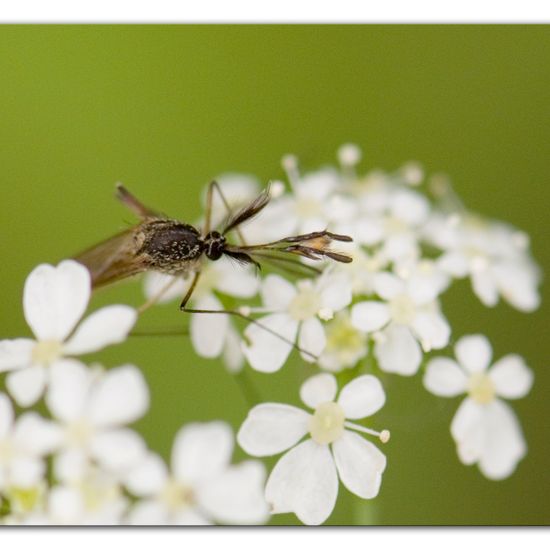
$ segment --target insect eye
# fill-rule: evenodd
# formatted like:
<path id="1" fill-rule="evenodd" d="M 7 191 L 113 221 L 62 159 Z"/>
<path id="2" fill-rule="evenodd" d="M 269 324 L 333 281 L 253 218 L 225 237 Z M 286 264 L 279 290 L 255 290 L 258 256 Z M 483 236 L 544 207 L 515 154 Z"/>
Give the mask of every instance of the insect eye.
<path id="1" fill-rule="evenodd" d="M 208 234 L 205 239 L 206 250 L 205 253 L 209 259 L 214 261 L 219 259 L 223 254 L 226 242 L 225 237 L 218 232 L 214 231 Z"/>

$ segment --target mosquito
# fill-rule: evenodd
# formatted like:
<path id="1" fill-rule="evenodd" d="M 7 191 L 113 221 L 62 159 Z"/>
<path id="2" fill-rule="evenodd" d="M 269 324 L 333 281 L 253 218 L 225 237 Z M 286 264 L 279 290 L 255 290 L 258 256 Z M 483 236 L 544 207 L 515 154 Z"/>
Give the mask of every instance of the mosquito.
<path id="1" fill-rule="evenodd" d="M 253 265 L 260 270 L 262 262 L 273 264 L 290 272 L 301 273 L 305 270 L 320 273 L 315 267 L 300 261 L 299 257 L 315 260 L 328 259 L 343 263 L 350 263 L 353 259 L 345 254 L 331 250 L 330 246 L 334 241 L 351 242 L 352 237 L 337 234 L 324 230 L 285 238 L 262 244 L 248 245 L 241 231 L 242 225 L 254 218 L 267 206 L 270 200 L 269 187 L 244 207 L 233 212 L 218 183 L 214 181 L 208 186 L 203 230 L 164 215 L 146 206 L 119 183 L 116 187 L 116 197 L 141 219 L 139 223 L 88 249 L 74 258 L 85 266 L 91 274 L 92 288 L 98 288 L 147 271 L 155 271 L 178 277 L 192 277 L 191 283 L 180 305 L 182 311 L 190 313 L 223 313 L 238 316 L 261 326 L 266 330 L 272 331 L 238 310 L 203 310 L 187 308 L 188 303 L 200 278 L 202 268 L 206 261 L 216 261 L 225 256 L 244 266 Z M 214 192 L 218 194 L 227 212 L 226 221 L 218 228 L 211 228 L 212 208 Z M 174 279 L 139 309 L 140 313 L 155 303 L 176 279 Z M 234 232 L 240 244 L 231 244 L 226 237 Z M 273 332 L 276 337 L 283 337 Z"/>

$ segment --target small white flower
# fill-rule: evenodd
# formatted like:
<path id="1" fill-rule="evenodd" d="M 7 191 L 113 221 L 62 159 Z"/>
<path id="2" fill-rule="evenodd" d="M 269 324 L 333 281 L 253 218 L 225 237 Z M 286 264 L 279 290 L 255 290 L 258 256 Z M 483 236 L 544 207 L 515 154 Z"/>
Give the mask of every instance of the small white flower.
<path id="1" fill-rule="evenodd" d="M 94 460 L 106 471 L 118 473 L 140 460 L 146 451 L 144 442 L 138 434 L 123 426 L 138 419 L 146 412 L 149 402 L 148 388 L 140 371 L 132 365 L 121 366 L 105 372 L 93 371 L 76 360 L 65 359 L 57 362 L 51 367 L 51 378 L 45 400 L 49 410 L 56 422 L 57 430 L 57 455 L 54 461 L 54 473 L 57 479 L 67 482 L 81 479 L 89 469 L 90 460 Z"/>
<path id="2" fill-rule="evenodd" d="M 237 436 L 239 444 L 251 456 L 270 456 L 291 449 L 280 458 L 270 475 L 265 490 L 266 501 L 271 505 L 272 514 L 292 512 L 305 524 L 322 524 L 330 515 L 336 502 L 339 478 L 348 490 L 362 498 L 369 499 L 377 496 L 386 464 L 386 457 L 371 443 L 351 430 L 356 430 L 377 436 L 385 443 L 389 438 L 389 431 L 379 433 L 348 421 L 364 418 L 377 412 L 385 403 L 385 394 L 378 379 L 370 375 L 360 376 L 343 387 L 336 401 L 337 383 L 333 375 L 324 373 L 311 377 L 301 386 L 300 395 L 303 402 L 314 411 L 313 415 L 293 406 L 276 403 L 265 403 L 251 409 Z M 312 437 L 300 442 L 307 433 Z"/>
<path id="3" fill-rule="evenodd" d="M 55 267 L 42 263 L 31 272 L 25 283 L 23 302 L 25 318 L 37 340 L 23 338 L 0 341 L 0 371 L 11 371 L 6 380 L 7 389 L 20 406 L 30 406 L 40 398 L 47 384 L 48 368 L 62 357 L 95 352 L 109 345 L 124 341 L 136 321 L 137 313 L 133 308 L 123 305 L 106 306 L 94 312 L 77 326 L 88 305 L 91 293 L 90 274 L 84 266 L 72 260 L 65 260 Z"/>
<path id="4" fill-rule="evenodd" d="M 434 297 L 434 286 L 426 285 L 421 278 L 414 277 L 404 280 L 390 273 L 380 273 L 375 280 L 376 293 L 386 302 L 371 300 L 359 302 L 353 306 L 351 311 L 352 323 L 358 329 L 368 333 L 374 333 L 375 343 L 375 354 L 383 370 L 407 376 L 415 374 L 420 366 L 422 355 L 422 348 L 426 351 L 443 348 L 449 342 L 450 328 L 444 316 L 440 313 L 438 304 Z"/>
<path id="5" fill-rule="evenodd" d="M 299 347 L 303 350 L 301 354 L 304 360 L 311 362 L 325 349 L 326 338 L 323 326 L 320 319 L 327 320 L 350 303 L 352 298 L 349 278 L 343 273 L 326 272 L 316 280 L 302 280 L 297 283 L 296 287 L 278 275 L 269 275 L 264 279 L 261 289 L 262 299 L 264 306 L 261 310 L 270 314 L 257 320 L 259 324 L 250 324 L 245 330 L 242 348 L 246 358 L 254 369 L 264 372 L 274 372 L 280 369 L 292 350 L 292 342 L 297 341 Z M 283 338 L 278 337 L 264 328 L 266 327 Z"/>
<path id="6" fill-rule="evenodd" d="M 129 517 L 130 523 L 138 525 L 163 525 L 167 524 L 190 525 L 205 525 L 213 522 L 229 524 L 263 524 L 268 518 L 267 506 L 263 498 L 262 491 L 265 478 L 265 470 L 260 462 L 251 460 L 235 465 L 230 464 L 233 447 L 233 433 L 225 422 L 192 423 L 182 428 L 176 436 L 172 452 L 170 473 L 163 460 L 153 452 L 127 474 L 125 483 L 130 492 L 142 499 L 133 508 Z"/>
<path id="7" fill-rule="evenodd" d="M 463 336 L 455 346 L 455 354 L 457 361 L 443 357 L 434 358 L 429 362 L 424 378 L 424 385 L 432 393 L 446 397 L 452 397 L 465 393 L 469 394 L 461 404 L 454 417 L 451 426 L 451 433 L 456 443 L 459 457 L 464 464 L 472 464 L 477 463 L 482 473 L 490 479 L 502 479 L 511 475 L 520 460 L 525 456 L 527 449 L 520 425 L 511 407 L 500 398 L 517 399 L 526 395 L 530 390 L 533 380 L 533 375 L 520 356 L 510 354 L 497 361 L 489 370 L 492 354 L 492 348 L 486 337 L 482 335 Z"/>

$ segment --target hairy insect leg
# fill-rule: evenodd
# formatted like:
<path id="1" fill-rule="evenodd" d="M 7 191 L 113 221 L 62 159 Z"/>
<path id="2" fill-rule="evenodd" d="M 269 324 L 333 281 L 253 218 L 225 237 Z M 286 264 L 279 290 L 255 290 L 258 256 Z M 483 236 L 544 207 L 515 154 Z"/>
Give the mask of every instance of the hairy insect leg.
<path id="1" fill-rule="evenodd" d="M 168 290 L 174 285 L 177 280 L 175 277 L 171 280 L 160 289 L 160 290 L 140 306 L 137 310 L 138 314 L 141 314 L 148 309 L 157 303 Z"/>
<path id="2" fill-rule="evenodd" d="M 126 206 L 132 211 L 140 217 L 144 218 L 151 217 L 157 217 L 158 213 L 143 204 L 120 183 L 116 183 L 116 197 Z"/>
<path id="3" fill-rule="evenodd" d="M 208 185 L 205 215 L 205 221 L 204 236 L 210 231 L 213 202 L 213 196 L 215 190 L 217 192 L 228 214 L 231 214 L 231 208 L 219 184 L 214 180 Z M 242 245 L 246 245 L 246 241 L 240 229 L 237 227 L 235 231 L 240 240 Z"/>
<path id="4" fill-rule="evenodd" d="M 226 314 L 241 318 L 247 322 L 257 326 L 271 334 L 275 337 L 283 341 L 301 353 L 310 356 L 314 361 L 318 361 L 318 356 L 302 348 L 292 341 L 283 336 L 272 329 L 264 325 L 260 322 L 237 310 L 210 310 L 196 309 L 181 307 L 181 311 L 188 313 L 207 314 Z"/>

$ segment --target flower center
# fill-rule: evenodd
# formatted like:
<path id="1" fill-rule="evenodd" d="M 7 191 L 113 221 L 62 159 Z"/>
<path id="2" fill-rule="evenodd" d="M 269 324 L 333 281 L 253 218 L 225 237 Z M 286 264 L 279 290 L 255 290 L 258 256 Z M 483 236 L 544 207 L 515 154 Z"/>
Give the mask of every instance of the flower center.
<path id="1" fill-rule="evenodd" d="M 294 297 L 289 306 L 289 313 L 292 318 L 298 321 L 306 320 L 313 317 L 318 313 L 322 306 L 321 300 L 318 292 L 317 292 L 310 286 L 306 287 L 302 286 L 296 296 Z"/>
<path id="2" fill-rule="evenodd" d="M 384 221 L 384 228 L 388 234 L 395 234 L 403 232 L 407 229 L 407 224 L 402 220 L 396 217 L 392 216 L 388 216 Z"/>
<path id="3" fill-rule="evenodd" d="M 350 319 L 345 316 L 338 316 L 334 321 L 327 326 L 327 344 L 325 350 L 328 353 L 338 354 L 339 362 L 344 366 L 352 366 L 355 362 L 366 350 L 365 345 L 366 339 L 366 335 L 358 331 L 351 323 Z"/>
<path id="4" fill-rule="evenodd" d="M 44 489 L 37 485 L 28 488 L 16 487 L 11 487 L 8 492 L 12 510 L 12 512 L 23 513 L 27 513 L 33 510 L 39 503 L 44 493 Z"/>
<path id="5" fill-rule="evenodd" d="M 416 312 L 416 306 L 410 297 L 405 294 L 401 294 L 394 297 L 389 303 L 392 319 L 397 323 L 407 325 L 412 323 Z"/>
<path id="6" fill-rule="evenodd" d="M 44 340 L 36 343 L 32 351 L 32 359 L 34 363 L 50 364 L 62 355 L 63 344 L 56 340 Z"/>
<path id="7" fill-rule="evenodd" d="M 194 497 L 192 489 L 175 480 L 172 479 L 167 482 L 162 491 L 160 497 L 169 509 L 176 511 L 191 506 L 194 501 Z"/>
<path id="8" fill-rule="evenodd" d="M 67 427 L 66 434 L 67 439 L 69 444 L 80 447 L 85 446 L 91 437 L 93 433 L 93 427 L 90 423 L 83 419 L 76 421 L 72 423 Z"/>
<path id="9" fill-rule="evenodd" d="M 475 401 L 480 404 L 486 404 L 492 401 L 495 396 L 495 388 L 493 382 L 486 373 L 476 373 L 469 377 L 469 396 Z"/>
<path id="10" fill-rule="evenodd" d="M 345 415 L 343 410 L 340 405 L 334 402 L 325 402 L 318 406 L 310 420 L 309 425 L 309 431 L 313 440 L 320 444 L 328 444 L 333 442 L 340 438 L 344 430 Z"/>

